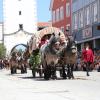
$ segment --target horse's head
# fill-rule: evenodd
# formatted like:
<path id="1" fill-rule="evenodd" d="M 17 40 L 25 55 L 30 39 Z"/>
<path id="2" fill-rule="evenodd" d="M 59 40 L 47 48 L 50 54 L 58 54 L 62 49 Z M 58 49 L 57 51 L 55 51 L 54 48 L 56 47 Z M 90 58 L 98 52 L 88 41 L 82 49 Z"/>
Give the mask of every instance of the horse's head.
<path id="1" fill-rule="evenodd" d="M 67 42 L 68 40 L 66 48 L 67 50 L 68 51 L 74 54 L 75 52 L 76 54 L 77 50 L 76 43 L 72 37 L 68 38 Z"/>
<path id="2" fill-rule="evenodd" d="M 49 41 L 49 46 L 51 50 L 51 52 L 53 52 L 57 53 L 59 51 L 60 47 L 60 34 L 56 35 L 53 33 Z"/>

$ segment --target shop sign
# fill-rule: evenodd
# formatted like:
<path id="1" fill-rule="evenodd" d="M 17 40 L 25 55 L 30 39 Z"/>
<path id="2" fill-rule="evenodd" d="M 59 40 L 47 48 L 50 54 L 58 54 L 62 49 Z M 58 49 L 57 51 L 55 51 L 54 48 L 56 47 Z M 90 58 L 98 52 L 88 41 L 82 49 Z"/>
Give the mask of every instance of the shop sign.
<path id="1" fill-rule="evenodd" d="M 91 27 L 84 29 L 82 33 L 82 38 L 84 39 L 93 37 L 92 36 L 92 27 Z"/>

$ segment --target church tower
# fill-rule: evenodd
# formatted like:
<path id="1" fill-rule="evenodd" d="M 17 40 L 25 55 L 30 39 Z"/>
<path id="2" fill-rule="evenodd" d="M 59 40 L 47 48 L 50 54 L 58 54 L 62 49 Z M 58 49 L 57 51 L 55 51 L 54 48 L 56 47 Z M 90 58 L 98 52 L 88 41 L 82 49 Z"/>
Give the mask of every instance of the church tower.
<path id="1" fill-rule="evenodd" d="M 4 22 L 4 45 L 6 46 L 8 54 L 14 46 L 20 44 L 27 44 L 27 43 L 31 37 L 33 33 L 36 33 L 37 29 L 37 11 L 36 0 L 3 0 L 3 6 Z"/>

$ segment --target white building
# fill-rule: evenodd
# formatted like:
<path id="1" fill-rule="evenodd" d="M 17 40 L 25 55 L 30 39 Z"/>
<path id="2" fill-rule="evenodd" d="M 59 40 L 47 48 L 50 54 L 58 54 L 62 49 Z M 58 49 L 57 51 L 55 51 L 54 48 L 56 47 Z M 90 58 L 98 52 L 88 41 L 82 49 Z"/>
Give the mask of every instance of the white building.
<path id="1" fill-rule="evenodd" d="M 28 33 L 36 33 L 37 29 L 37 17 L 36 4 L 36 0 L 3 0 L 3 8 L 4 12 L 3 10 L 4 18 L 4 43 L 7 49 L 7 53 L 9 53 L 14 46 L 20 44 L 26 44 L 28 40 L 29 40 L 32 35 L 32 34 L 29 35 Z"/>
<path id="2" fill-rule="evenodd" d="M 3 39 L 3 24 L 4 23 L 0 22 L 0 43 L 2 43 Z"/>

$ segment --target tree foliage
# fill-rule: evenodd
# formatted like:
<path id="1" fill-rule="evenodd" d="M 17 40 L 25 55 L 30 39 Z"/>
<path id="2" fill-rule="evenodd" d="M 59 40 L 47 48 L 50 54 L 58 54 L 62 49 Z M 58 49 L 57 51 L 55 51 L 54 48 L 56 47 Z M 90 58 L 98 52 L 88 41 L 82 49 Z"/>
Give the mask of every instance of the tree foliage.
<path id="1" fill-rule="evenodd" d="M 6 49 L 4 45 L 1 43 L 0 44 L 0 58 L 1 58 L 5 57 L 6 53 Z"/>
<path id="2" fill-rule="evenodd" d="M 31 54 L 29 64 L 30 62 L 31 68 L 31 69 L 35 69 L 41 62 L 41 59 L 39 51 L 35 51 L 34 54 Z"/>

